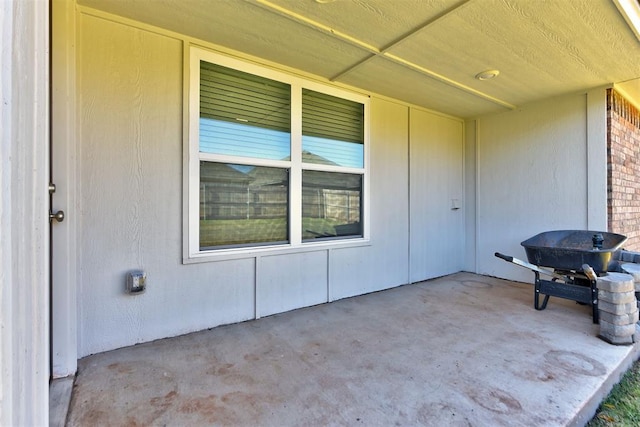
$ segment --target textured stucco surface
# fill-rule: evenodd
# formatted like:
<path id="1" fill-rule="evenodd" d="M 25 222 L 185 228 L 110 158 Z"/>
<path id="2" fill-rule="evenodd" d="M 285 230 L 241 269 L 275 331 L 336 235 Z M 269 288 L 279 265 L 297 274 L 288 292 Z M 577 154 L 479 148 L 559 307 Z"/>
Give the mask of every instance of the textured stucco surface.
<path id="1" fill-rule="evenodd" d="M 123 2 L 103 0 L 79 0 L 80 6 L 102 10 L 242 52 L 322 77 L 456 116 L 468 118 L 521 106 L 537 100 L 569 94 L 640 77 L 640 44 L 611 0 L 570 1 L 474 0 L 398 1 L 379 0 L 322 2 L 289 0 L 254 1 L 250 2 L 228 0 L 211 2 L 204 7 L 200 0 L 171 0 L 160 2 Z M 490 81 L 478 81 L 473 76 L 488 69 L 500 69 L 500 77 Z"/>
<path id="2" fill-rule="evenodd" d="M 543 231 L 567 229 L 587 229 L 589 193 L 587 182 L 587 112 L 585 95 L 574 95 L 532 104 L 515 111 L 477 119 L 476 239 L 477 272 L 516 280 L 529 281 L 530 272 L 497 259 L 494 255 L 495 251 L 525 259 L 525 252 L 519 243 Z"/>
<path id="3" fill-rule="evenodd" d="M 183 224 L 183 141 L 182 137 L 183 69 L 183 43 L 178 39 L 80 12 L 78 24 L 78 55 L 79 131 L 77 167 L 79 182 L 78 209 L 71 211 L 78 222 L 78 355 L 82 356 L 138 343 L 236 322 L 409 283 L 409 250 L 420 250 L 421 258 L 414 263 L 413 281 L 460 271 L 463 257 L 462 211 L 451 210 L 451 199 L 459 199 L 462 207 L 463 121 L 421 110 L 417 118 L 428 126 L 408 128 L 412 107 L 374 97 L 371 102 L 370 185 L 370 213 L 371 241 L 360 247 L 320 247 L 293 254 L 291 250 L 266 254 L 249 253 L 224 261 L 182 264 Z M 147 272 L 147 292 L 132 297 L 124 293 L 125 272 L 139 268 Z M 418 227 L 411 243 L 409 221 L 419 224 L 432 217 L 434 222 L 422 233 Z M 428 205 L 414 204 L 410 214 L 409 185 L 414 189 L 415 199 L 427 201 Z M 447 242 L 447 251 L 442 251 L 433 241 Z M 409 143 L 414 154 L 409 166 Z M 429 269 L 419 268 L 428 261 Z"/>

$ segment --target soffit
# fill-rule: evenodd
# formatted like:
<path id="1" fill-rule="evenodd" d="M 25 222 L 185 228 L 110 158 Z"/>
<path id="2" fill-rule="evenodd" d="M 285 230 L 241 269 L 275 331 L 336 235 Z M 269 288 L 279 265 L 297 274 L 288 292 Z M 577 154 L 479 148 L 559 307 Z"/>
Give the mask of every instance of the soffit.
<path id="1" fill-rule="evenodd" d="M 621 93 L 629 100 L 640 110 L 640 78 L 616 84 L 615 89 Z"/>
<path id="2" fill-rule="evenodd" d="M 637 48 L 638 43 L 629 31 L 619 35 L 621 27 L 615 27 L 610 23 L 622 22 L 615 7 L 597 9 L 591 6 L 597 2 L 536 1 L 502 2 L 491 2 L 491 15 L 486 12 L 487 2 L 474 2 L 458 12 L 440 20 L 417 36 L 394 49 L 393 53 L 479 90 L 485 90 L 516 105 L 565 92 L 571 92 L 640 75 L 640 58 L 621 54 L 628 46 Z M 495 80 L 482 82 L 474 79 L 475 72 L 496 67 L 502 73 Z M 448 52 L 464 52 L 464 61 Z M 464 37 L 450 37 L 458 32 L 464 33 Z"/>
<path id="3" fill-rule="evenodd" d="M 511 108 L 540 99 L 640 78 L 640 43 L 611 0 L 570 1 L 560 0 L 537 1 L 523 0 L 339 0 L 323 4 L 313 0 L 156 0 L 152 1 L 78 0 L 79 4 L 170 30 L 369 91 L 461 117 L 471 117 Z M 499 69 L 501 74 L 493 80 L 481 81 L 474 79 L 475 74 L 486 69 Z"/>
<path id="4" fill-rule="evenodd" d="M 387 94 L 393 94 L 395 98 L 412 104 L 426 106 L 431 109 L 447 114 L 460 117 L 471 117 L 479 111 L 486 113 L 505 111 L 504 107 L 450 86 L 438 80 L 429 78 L 418 72 L 407 70 L 400 65 L 382 58 L 374 58 L 364 66 L 356 69 L 344 76 L 340 81 L 347 84 L 358 87 L 376 87 L 376 93 Z"/>

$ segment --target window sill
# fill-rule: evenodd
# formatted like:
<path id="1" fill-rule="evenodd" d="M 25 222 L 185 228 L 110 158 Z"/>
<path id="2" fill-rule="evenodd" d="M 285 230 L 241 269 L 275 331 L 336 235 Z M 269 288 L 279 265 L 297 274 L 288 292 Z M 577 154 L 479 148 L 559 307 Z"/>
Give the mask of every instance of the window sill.
<path id="1" fill-rule="evenodd" d="M 362 238 L 355 238 L 336 241 L 331 241 L 309 242 L 294 246 L 289 244 L 260 247 L 229 249 L 225 249 L 203 252 L 184 257 L 182 262 L 184 265 L 210 262 L 215 262 L 273 256 L 311 252 L 325 251 L 329 250 L 371 246 L 370 239 Z"/>

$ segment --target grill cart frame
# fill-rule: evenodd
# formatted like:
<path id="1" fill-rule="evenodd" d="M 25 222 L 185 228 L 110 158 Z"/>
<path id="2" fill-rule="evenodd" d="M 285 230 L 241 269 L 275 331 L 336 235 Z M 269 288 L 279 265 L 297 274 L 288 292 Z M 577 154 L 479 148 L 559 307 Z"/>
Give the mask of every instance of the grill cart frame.
<path id="1" fill-rule="evenodd" d="M 504 260 L 529 269 L 535 273 L 534 294 L 534 309 L 544 311 L 551 296 L 567 299 L 591 306 L 593 323 L 599 324 L 597 277 L 606 274 L 613 259 L 613 253 L 618 250 L 627 239 L 626 236 L 606 232 L 583 230 L 559 230 L 540 233 L 520 243 L 525 249 L 529 263 L 496 251 L 495 256 Z M 541 274 L 551 277 L 551 280 L 541 278 Z M 540 295 L 544 296 L 540 303 Z"/>

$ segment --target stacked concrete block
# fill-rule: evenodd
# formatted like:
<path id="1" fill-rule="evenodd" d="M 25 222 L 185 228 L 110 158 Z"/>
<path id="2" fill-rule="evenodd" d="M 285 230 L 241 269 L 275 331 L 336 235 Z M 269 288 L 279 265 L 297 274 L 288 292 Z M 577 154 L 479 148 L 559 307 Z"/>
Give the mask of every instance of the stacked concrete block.
<path id="1" fill-rule="evenodd" d="M 634 277 L 628 274 L 622 273 L 610 273 L 597 279 L 598 293 L 598 300 L 600 331 L 599 337 L 612 344 L 621 345 L 633 344 L 635 342 L 636 324 L 639 319 L 639 312 L 636 299 Z"/>
<path id="2" fill-rule="evenodd" d="M 637 301 L 640 307 L 640 264 L 632 263 L 624 263 L 619 266 L 623 272 L 629 274 L 634 278 L 635 288 L 635 293 Z"/>
<path id="3" fill-rule="evenodd" d="M 640 264 L 640 252 L 636 252 L 625 250 L 620 251 L 616 251 L 613 255 L 614 261 L 618 261 L 624 263 L 633 263 Z M 621 264 L 624 265 L 626 264 Z"/>

